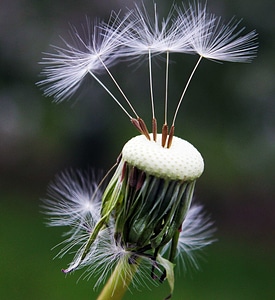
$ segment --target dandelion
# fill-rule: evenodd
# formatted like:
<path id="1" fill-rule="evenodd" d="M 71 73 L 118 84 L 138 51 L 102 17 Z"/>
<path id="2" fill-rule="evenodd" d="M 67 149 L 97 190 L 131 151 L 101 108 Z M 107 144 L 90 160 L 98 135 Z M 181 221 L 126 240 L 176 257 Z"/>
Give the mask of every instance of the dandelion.
<path id="1" fill-rule="evenodd" d="M 74 259 L 63 272 L 68 273 L 85 267 L 84 278 L 97 277 L 96 287 L 109 278 L 98 299 L 121 299 L 132 281 L 134 286 L 147 285 L 148 280 L 162 283 L 166 278 L 171 290 L 166 300 L 171 297 L 174 289 L 174 264 L 181 264 L 184 271 L 190 266 L 198 270 L 198 256 L 204 248 L 214 242 L 213 235 L 214 231 L 213 224 L 203 211 L 202 206 L 192 204 L 193 195 L 196 181 L 204 171 L 204 161 L 198 150 L 191 144 L 175 135 L 175 123 L 181 104 L 195 72 L 203 58 L 216 61 L 249 62 L 255 57 L 257 48 L 255 31 L 242 35 L 243 29 L 238 29 L 239 22 L 231 21 L 223 26 L 221 19 L 207 12 L 206 6 L 195 2 L 187 7 L 173 5 L 167 17 L 160 20 L 155 3 L 152 18 L 144 6 L 136 6 L 123 17 L 113 13 L 107 23 L 102 22 L 88 23 L 83 36 L 72 26 L 72 43 L 64 41 L 66 48 L 54 47 L 56 53 L 48 55 L 42 62 L 45 67 L 41 74 L 47 77 L 37 84 L 45 88 L 45 96 L 54 96 L 56 101 L 61 101 L 72 96 L 79 87 L 84 77 L 91 76 L 110 96 L 116 102 L 141 134 L 131 139 L 124 145 L 115 165 L 99 183 L 95 183 L 94 177 L 87 173 L 69 171 L 62 173 L 50 184 L 44 206 L 51 226 L 69 226 L 57 257 L 74 252 Z M 145 59 L 148 63 L 148 87 L 150 91 L 150 104 L 152 112 L 152 129 L 150 134 L 145 123 L 138 114 L 111 71 L 111 67 L 122 60 Z M 170 55 L 176 52 L 184 55 L 197 54 L 199 57 L 184 87 L 169 128 L 167 115 L 168 101 Z M 163 126 L 159 134 L 155 112 L 152 60 L 165 55 L 165 85 Z M 111 89 L 101 80 L 100 74 L 104 72 L 108 75 L 119 92 L 119 97 L 115 97 Z M 112 177 L 108 176 L 114 170 Z"/>

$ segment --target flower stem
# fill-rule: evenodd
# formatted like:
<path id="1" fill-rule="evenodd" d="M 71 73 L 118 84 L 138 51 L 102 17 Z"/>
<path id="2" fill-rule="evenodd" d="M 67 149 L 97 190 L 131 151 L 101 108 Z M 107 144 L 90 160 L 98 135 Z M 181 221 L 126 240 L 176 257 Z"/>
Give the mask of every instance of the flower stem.
<path id="1" fill-rule="evenodd" d="M 125 263 L 125 260 L 120 260 L 117 265 L 103 289 L 97 299 L 98 300 L 118 300 L 122 299 L 124 295 L 132 281 L 133 277 L 136 272 L 139 265 L 138 261 L 135 260 L 135 263 L 129 264 L 131 263 Z"/>

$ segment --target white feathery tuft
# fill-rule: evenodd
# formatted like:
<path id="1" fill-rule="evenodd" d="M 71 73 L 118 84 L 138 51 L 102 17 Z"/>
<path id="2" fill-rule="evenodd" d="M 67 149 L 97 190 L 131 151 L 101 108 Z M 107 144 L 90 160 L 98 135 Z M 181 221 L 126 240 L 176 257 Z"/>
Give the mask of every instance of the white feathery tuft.
<path id="1" fill-rule="evenodd" d="M 86 25 L 82 25 L 82 32 L 78 31 L 75 27 L 71 26 L 70 37 L 71 35 L 71 43 L 62 39 L 65 45 L 64 48 L 53 46 L 55 53 L 46 53 L 47 57 L 43 58 L 42 64 L 46 66 L 40 75 L 47 77 L 36 84 L 44 88 L 44 94 L 47 96 L 53 96 L 57 103 L 71 97 L 76 92 L 85 76 L 89 73 L 95 77 L 95 75 L 103 72 L 107 66 L 109 67 L 113 65 L 117 62 L 117 58 L 122 55 L 119 39 L 119 36 L 129 29 L 127 25 L 121 30 L 122 26 L 127 18 L 121 20 L 117 15 L 113 13 L 110 18 L 110 22 L 106 24 L 97 20 L 93 24 L 87 19 Z"/>
<path id="2" fill-rule="evenodd" d="M 78 171 L 74 171 L 70 169 L 61 173 L 56 176 L 54 181 L 48 186 L 48 198 L 43 199 L 45 212 L 48 216 L 48 224 L 51 226 L 84 226 L 88 219 L 90 224 L 95 224 L 100 217 L 101 200 L 102 192 L 99 190 L 93 173 L 89 171 L 85 173 Z"/>
<path id="3" fill-rule="evenodd" d="M 192 7 L 191 3 L 188 10 L 189 14 L 185 14 L 190 21 L 192 23 L 197 27 L 196 34 L 191 36 L 189 41 L 193 51 L 202 57 L 212 60 L 234 62 L 242 62 L 244 63 L 251 62 L 256 56 L 258 45 L 256 41 L 257 35 L 255 31 L 252 31 L 246 34 L 242 34 L 245 28 L 238 29 L 240 22 L 233 18 L 226 24 L 222 22 L 221 18 L 207 12 L 206 10 L 206 6 L 202 7 L 201 4 L 194 4 Z M 181 10 L 179 10 L 179 15 L 181 15 Z"/>
<path id="4" fill-rule="evenodd" d="M 213 223 L 203 210 L 203 205 L 193 205 L 189 210 L 184 221 L 183 222 L 178 243 L 177 250 L 177 258 L 181 261 L 183 268 L 185 271 L 190 267 L 195 269 L 199 269 L 198 259 L 200 256 L 204 248 L 217 240 L 212 237 L 216 229 L 213 225 Z"/>
<path id="5" fill-rule="evenodd" d="M 216 230 L 209 216 L 207 216 L 202 205 L 193 204 L 188 211 L 186 216 L 182 224 L 181 230 L 177 246 L 177 253 L 175 259 L 176 264 L 179 265 L 179 269 L 185 273 L 190 269 L 199 270 L 200 266 L 199 261 L 203 253 L 204 248 L 212 244 L 216 240 L 213 236 Z M 166 244 L 162 250 L 162 254 L 168 253 L 171 245 L 171 241 L 170 243 Z"/>

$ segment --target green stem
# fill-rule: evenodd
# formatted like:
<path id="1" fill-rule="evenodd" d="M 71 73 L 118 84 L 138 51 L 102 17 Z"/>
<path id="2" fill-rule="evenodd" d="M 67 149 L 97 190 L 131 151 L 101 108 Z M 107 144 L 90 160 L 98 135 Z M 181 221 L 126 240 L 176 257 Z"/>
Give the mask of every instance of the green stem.
<path id="1" fill-rule="evenodd" d="M 122 299 L 124 295 L 132 281 L 133 277 L 136 272 L 139 265 L 138 261 L 134 261 L 136 262 L 131 264 L 124 262 L 126 261 L 123 260 L 119 261 L 115 269 L 97 299 L 98 300 L 118 300 Z"/>
<path id="2" fill-rule="evenodd" d="M 177 250 L 177 246 L 180 234 L 180 231 L 178 230 L 177 229 L 173 237 L 172 242 L 169 258 L 169 261 L 173 263 L 174 261 L 174 259 L 176 255 Z"/>

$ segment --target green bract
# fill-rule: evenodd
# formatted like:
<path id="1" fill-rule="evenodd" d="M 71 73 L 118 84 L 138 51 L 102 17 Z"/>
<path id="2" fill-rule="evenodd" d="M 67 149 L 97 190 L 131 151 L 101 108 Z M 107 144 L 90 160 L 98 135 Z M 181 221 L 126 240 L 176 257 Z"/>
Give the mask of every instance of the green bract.
<path id="1" fill-rule="evenodd" d="M 172 292 L 174 279 L 173 274 L 173 263 L 181 225 L 190 207 L 196 179 L 203 173 L 203 160 L 199 152 L 189 143 L 179 138 L 174 137 L 172 146 L 168 149 L 160 145 L 161 134 L 157 136 L 157 142 L 148 140 L 145 136 L 140 135 L 127 142 L 123 148 L 121 157 L 116 170 L 105 191 L 102 198 L 101 218 L 94 230 L 86 246 L 82 259 L 84 259 L 101 228 L 108 226 L 111 215 L 115 223 L 115 230 L 114 234 L 116 241 L 127 251 L 133 252 L 133 257 L 141 255 L 149 255 L 163 267 L 165 271 L 162 280 L 167 276 Z M 161 257 L 160 252 L 163 247 L 172 241 L 168 259 Z"/>

